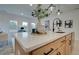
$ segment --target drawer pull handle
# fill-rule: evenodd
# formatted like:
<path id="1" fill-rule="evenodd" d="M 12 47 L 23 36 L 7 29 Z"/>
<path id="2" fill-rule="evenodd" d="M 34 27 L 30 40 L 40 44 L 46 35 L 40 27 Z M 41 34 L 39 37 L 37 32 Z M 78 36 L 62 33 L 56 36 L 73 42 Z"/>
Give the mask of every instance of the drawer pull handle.
<path id="1" fill-rule="evenodd" d="M 51 48 L 51 50 L 46 53 L 44 53 L 44 55 L 48 55 L 50 53 L 55 49 Z"/>
<path id="2" fill-rule="evenodd" d="M 57 55 L 61 55 L 60 51 L 59 53 L 58 51 Z"/>

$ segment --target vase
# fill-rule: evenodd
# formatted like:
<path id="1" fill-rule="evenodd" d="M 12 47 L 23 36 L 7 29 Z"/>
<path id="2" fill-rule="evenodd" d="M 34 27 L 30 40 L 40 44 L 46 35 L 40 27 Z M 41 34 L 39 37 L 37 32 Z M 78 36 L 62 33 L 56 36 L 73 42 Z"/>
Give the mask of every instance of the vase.
<path id="1" fill-rule="evenodd" d="M 38 21 L 37 26 L 36 24 L 36 29 L 37 33 L 42 34 L 46 34 L 45 30 L 45 26 L 43 25 L 42 25 L 41 21 Z"/>

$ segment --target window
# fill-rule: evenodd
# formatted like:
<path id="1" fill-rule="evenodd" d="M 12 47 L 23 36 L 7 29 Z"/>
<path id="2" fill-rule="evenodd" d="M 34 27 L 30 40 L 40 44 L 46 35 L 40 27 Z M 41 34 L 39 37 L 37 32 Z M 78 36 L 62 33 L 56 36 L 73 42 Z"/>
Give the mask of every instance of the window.
<path id="1" fill-rule="evenodd" d="M 36 24 L 35 23 L 31 23 L 32 29 L 35 29 L 36 28 Z"/>
<path id="2" fill-rule="evenodd" d="M 28 23 L 27 22 L 23 22 L 22 25 L 23 26 L 28 26 Z"/>
<path id="3" fill-rule="evenodd" d="M 10 20 L 10 29 L 17 29 L 17 21 L 13 20 Z"/>
<path id="4" fill-rule="evenodd" d="M 28 31 L 28 23 L 26 22 L 22 22 L 22 28 L 23 26 L 25 30 Z"/>

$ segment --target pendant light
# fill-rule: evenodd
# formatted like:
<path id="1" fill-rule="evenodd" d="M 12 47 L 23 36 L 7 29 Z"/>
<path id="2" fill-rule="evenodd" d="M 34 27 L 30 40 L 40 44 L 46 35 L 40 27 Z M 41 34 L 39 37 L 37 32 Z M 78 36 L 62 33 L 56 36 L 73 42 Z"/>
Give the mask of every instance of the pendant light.
<path id="1" fill-rule="evenodd" d="M 60 11 L 60 9 L 57 10 L 57 15 L 61 15 L 59 14 L 64 13 Z"/>
<path id="2" fill-rule="evenodd" d="M 53 10 L 56 6 L 52 4 L 50 4 L 47 9 L 50 9 L 51 13 Z"/>
<path id="3" fill-rule="evenodd" d="M 60 10 L 62 9 L 62 5 L 58 5 L 57 9 L 57 13 L 56 11 L 57 15 L 61 15 L 61 13 L 64 13 Z"/>

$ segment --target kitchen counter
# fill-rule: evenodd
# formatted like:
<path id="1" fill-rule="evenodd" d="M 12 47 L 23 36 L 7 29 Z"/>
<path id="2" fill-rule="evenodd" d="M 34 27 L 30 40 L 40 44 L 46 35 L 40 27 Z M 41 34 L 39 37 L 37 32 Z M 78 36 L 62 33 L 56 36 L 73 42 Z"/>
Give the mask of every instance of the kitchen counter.
<path id="1" fill-rule="evenodd" d="M 33 50 L 46 44 L 56 40 L 57 39 L 61 38 L 62 37 L 71 33 L 73 32 L 68 32 L 64 33 L 60 34 L 62 33 L 57 33 L 49 32 L 46 34 L 41 34 L 43 35 L 37 34 L 28 34 L 28 32 L 21 32 L 23 33 L 19 32 L 21 33 L 16 33 L 15 36 L 15 38 L 20 45 L 26 53 L 27 52 L 28 52 Z"/>

